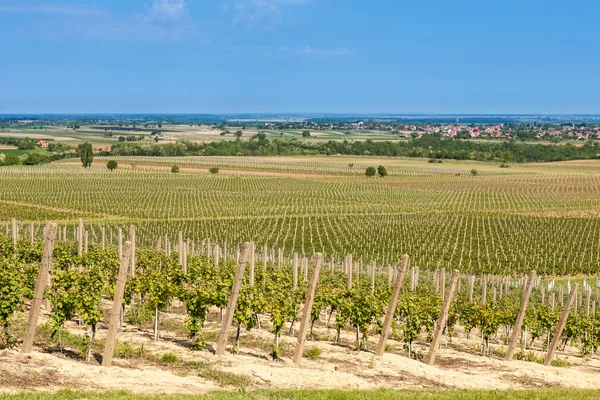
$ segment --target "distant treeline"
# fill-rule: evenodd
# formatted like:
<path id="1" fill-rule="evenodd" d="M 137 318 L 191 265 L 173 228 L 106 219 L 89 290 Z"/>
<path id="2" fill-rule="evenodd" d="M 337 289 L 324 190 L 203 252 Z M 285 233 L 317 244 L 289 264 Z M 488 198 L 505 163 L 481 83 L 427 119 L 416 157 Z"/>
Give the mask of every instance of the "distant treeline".
<path id="1" fill-rule="evenodd" d="M 386 141 L 341 141 L 313 142 L 294 139 L 281 139 L 269 140 L 260 134 L 250 140 L 218 141 L 197 143 L 186 140 L 180 140 L 174 143 L 155 144 L 133 143 L 115 143 L 106 155 L 135 156 L 257 156 L 326 155 L 363 155 L 393 157 L 410 157 L 504 162 L 543 162 L 598 158 L 600 147 L 599 142 L 586 142 L 583 146 L 563 145 L 524 144 L 515 141 L 497 142 L 483 142 L 443 138 L 438 135 L 425 135 L 419 138 L 396 142 Z"/>

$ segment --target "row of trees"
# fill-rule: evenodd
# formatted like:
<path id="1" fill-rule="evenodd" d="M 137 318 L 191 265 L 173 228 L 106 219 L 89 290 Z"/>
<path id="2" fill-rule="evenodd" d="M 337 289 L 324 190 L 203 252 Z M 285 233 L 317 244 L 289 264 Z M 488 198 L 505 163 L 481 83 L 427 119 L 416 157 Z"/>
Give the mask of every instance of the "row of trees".
<path id="1" fill-rule="evenodd" d="M 366 155 L 392 157 L 408 157 L 505 162 L 543 162 L 597 158 L 600 151 L 600 144 L 596 142 L 588 142 L 582 146 L 564 145 L 548 145 L 520 143 L 513 140 L 502 143 L 481 141 L 467 141 L 444 138 L 438 135 L 425 135 L 420 138 L 394 142 L 386 141 L 338 141 L 316 142 L 293 139 L 278 139 L 270 140 L 260 134 L 250 140 L 218 141 L 199 143 L 183 140 L 172 143 L 161 144 L 121 143 L 113 145 L 110 151 L 103 155 L 137 156 L 182 156 L 193 155 L 216 156 L 262 156 L 285 155 Z"/>

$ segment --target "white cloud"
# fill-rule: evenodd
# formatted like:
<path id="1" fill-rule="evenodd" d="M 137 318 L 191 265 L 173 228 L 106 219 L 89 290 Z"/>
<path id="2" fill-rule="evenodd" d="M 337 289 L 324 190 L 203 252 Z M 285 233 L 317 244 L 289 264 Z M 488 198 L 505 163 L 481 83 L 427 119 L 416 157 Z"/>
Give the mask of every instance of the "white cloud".
<path id="1" fill-rule="evenodd" d="M 286 6 L 307 4 L 312 2 L 312 0 L 235 0 L 233 4 L 234 16 L 233 25 L 244 24 L 251 27 L 268 27 L 274 25 L 282 15 Z"/>
<path id="2" fill-rule="evenodd" d="M 186 14 L 187 10 L 185 0 L 154 0 L 153 4 L 148 14 L 151 19 L 155 20 L 168 21 L 172 21 L 177 20 L 181 18 Z"/>

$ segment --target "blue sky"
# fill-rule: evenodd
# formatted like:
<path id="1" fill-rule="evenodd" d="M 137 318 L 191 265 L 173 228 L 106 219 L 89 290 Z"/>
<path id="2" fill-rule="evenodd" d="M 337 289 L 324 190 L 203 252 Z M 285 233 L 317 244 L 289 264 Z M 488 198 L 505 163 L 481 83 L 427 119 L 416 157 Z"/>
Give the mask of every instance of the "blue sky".
<path id="1" fill-rule="evenodd" d="M 588 0 L 561 1 L 551 0 L 501 1 L 309 0 L 0 0 L 0 113 L 174 112 L 187 113 L 255 112 L 381 113 L 600 113 L 599 2 Z"/>

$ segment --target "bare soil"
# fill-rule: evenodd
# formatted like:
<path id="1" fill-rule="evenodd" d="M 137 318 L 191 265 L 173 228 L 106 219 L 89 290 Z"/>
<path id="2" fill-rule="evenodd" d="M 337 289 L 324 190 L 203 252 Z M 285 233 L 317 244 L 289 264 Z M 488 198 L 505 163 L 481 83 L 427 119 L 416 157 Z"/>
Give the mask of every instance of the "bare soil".
<path id="1" fill-rule="evenodd" d="M 239 354 L 228 352 L 220 357 L 214 355 L 217 334 L 221 324 L 219 310 L 212 310 L 204 330 L 207 340 L 207 350 L 194 351 L 186 334 L 183 315 L 177 307 L 177 313 L 161 313 L 161 338 L 153 341 L 151 322 L 140 327 L 126 324 L 118 336 L 118 343 L 135 350 L 128 358 L 116 357 L 112 368 L 101 368 L 101 346 L 97 347 L 91 362 L 86 364 L 81 353 L 67 345 L 61 350 L 38 341 L 33 353 L 24 356 L 17 350 L 0 350 L 0 392 L 17 392 L 25 390 L 54 391 L 65 388 L 88 390 L 123 390 L 146 394 L 175 393 L 199 393 L 220 389 L 237 389 L 242 386 L 251 389 L 372 389 L 378 388 L 413 389 L 425 388 L 442 389 L 500 389 L 557 387 L 578 388 L 596 388 L 600 386 L 600 358 L 579 358 L 576 349 L 567 348 L 567 353 L 559 352 L 559 358 L 570 363 L 569 367 L 546 367 L 538 363 L 520 361 L 504 362 L 499 355 L 506 346 L 500 337 L 491 342 L 491 357 L 479 355 L 479 342 L 475 331 L 470 340 L 457 328 L 457 337 L 443 341 L 435 366 L 429 366 L 418 360 L 408 358 L 401 342 L 390 339 L 388 351 L 380 358 L 373 353 L 378 336 L 374 335 L 369 339 L 367 351 L 356 351 L 353 344 L 354 332 L 343 331 L 340 343 L 334 343 L 335 332 L 321 324 L 314 329 L 321 341 L 307 341 L 307 348 L 317 346 L 322 353 L 314 359 L 304 358 L 301 366 L 296 366 L 291 359 L 296 338 L 283 333 L 280 339 L 282 358 L 273 361 L 270 354 L 273 339 L 268 318 L 263 316 L 261 329 L 242 330 Z M 64 329 L 71 334 L 85 335 L 88 328 L 69 321 Z M 425 338 L 413 345 L 415 353 L 421 356 L 427 352 L 428 345 Z M 97 342 L 102 344 L 106 331 L 106 321 L 98 326 Z M 544 353 L 539 346 L 528 351 L 543 359 Z M 234 348 L 235 327 L 233 327 L 228 349 Z M 163 354 L 176 355 L 176 361 L 164 361 Z M 47 319 L 47 314 L 42 316 L 40 323 Z"/>

